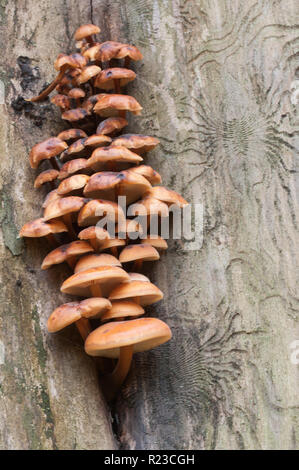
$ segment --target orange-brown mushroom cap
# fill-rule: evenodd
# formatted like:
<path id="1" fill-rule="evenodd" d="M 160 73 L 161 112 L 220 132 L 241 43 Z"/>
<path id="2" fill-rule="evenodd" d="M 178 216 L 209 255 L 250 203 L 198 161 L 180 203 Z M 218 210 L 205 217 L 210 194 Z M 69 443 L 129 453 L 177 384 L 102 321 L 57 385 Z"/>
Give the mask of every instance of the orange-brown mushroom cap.
<path id="1" fill-rule="evenodd" d="M 137 244 L 135 245 L 129 245 L 124 248 L 119 255 L 119 259 L 121 263 L 131 262 L 136 260 L 149 261 L 159 260 L 160 256 L 158 252 L 152 245 L 148 244 Z"/>
<path id="2" fill-rule="evenodd" d="M 79 158 L 79 159 L 72 160 L 67 162 L 61 167 L 58 178 L 59 179 L 61 180 L 67 178 L 72 175 L 78 172 L 86 174 L 86 173 L 90 173 L 90 168 L 87 167 L 87 160 L 83 158 Z"/>
<path id="3" fill-rule="evenodd" d="M 118 204 L 114 202 L 101 199 L 96 199 L 88 202 L 83 206 L 79 213 L 78 218 L 78 225 L 83 227 L 86 226 L 94 226 L 102 217 L 106 217 L 108 219 L 117 223 L 125 218 L 122 208 Z"/>
<path id="4" fill-rule="evenodd" d="M 121 130 L 126 126 L 128 125 L 128 121 L 124 118 L 120 117 L 111 117 L 102 121 L 98 126 L 96 132 L 98 134 L 104 134 L 102 135 L 112 134 L 117 132 Z"/>
<path id="5" fill-rule="evenodd" d="M 140 305 L 144 306 L 153 304 L 153 303 L 157 302 L 163 298 L 163 294 L 159 288 L 150 282 L 138 281 L 139 280 L 134 280 L 130 282 L 124 282 L 116 287 L 110 292 L 109 299 L 111 300 L 134 299 L 138 298 Z"/>
<path id="6" fill-rule="evenodd" d="M 112 301 L 112 307 L 101 316 L 101 321 L 114 320 L 121 320 L 128 317 L 138 317 L 143 315 L 145 311 L 140 305 L 134 302 L 125 300 L 123 301 Z"/>
<path id="7" fill-rule="evenodd" d="M 94 268 L 102 266 L 116 266 L 121 267 L 121 264 L 119 260 L 115 257 L 109 254 L 104 253 L 106 254 L 93 254 L 87 255 L 81 258 L 77 263 L 74 269 L 74 273 L 87 270 L 87 269 Z"/>
<path id="8" fill-rule="evenodd" d="M 135 115 L 140 115 L 142 108 L 135 98 L 131 97 L 133 96 L 118 94 L 103 94 L 103 96 L 98 100 L 93 109 L 95 113 L 100 115 L 104 117 L 115 116 L 118 114 L 118 111 L 127 111 L 131 112 Z"/>
<path id="9" fill-rule="evenodd" d="M 81 120 L 87 117 L 89 114 L 85 109 L 81 108 L 74 108 L 76 109 L 71 109 L 67 111 L 66 111 L 61 115 L 62 119 L 66 120 L 70 122 L 73 122 Z"/>
<path id="10" fill-rule="evenodd" d="M 66 96 L 62 94 L 55 94 L 51 99 L 51 103 L 52 103 L 58 107 L 63 111 L 68 110 L 71 108 L 71 103 L 70 99 Z"/>
<path id="11" fill-rule="evenodd" d="M 61 292 L 72 295 L 77 295 L 83 297 L 88 297 L 89 295 L 90 287 L 99 284 L 103 293 L 103 297 L 107 296 L 112 289 L 118 284 L 128 280 L 129 276 L 122 268 L 115 266 L 101 266 L 96 268 L 92 268 L 82 271 L 76 273 L 64 281 L 61 287 Z"/>
<path id="12" fill-rule="evenodd" d="M 30 167 L 36 169 L 41 161 L 45 159 L 50 159 L 60 154 L 64 150 L 69 146 L 63 141 L 56 137 L 52 137 L 48 139 L 35 145 L 31 150 L 29 155 Z"/>
<path id="13" fill-rule="evenodd" d="M 85 25 L 81 25 L 76 31 L 74 37 L 76 41 L 79 41 L 95 34 L 97 34 L 101 31 L 99 27 L 93 24 L 83 24 Z"/>
<path id="14" fill-rule="evenodd" d="M 126 57 L 129 57 L 130 59 L 135 61 L 142 60 L 143 56 L 139 49 L 135 46 L 127 44 L 124 44 L 119 50 L 116 55 L 115 58 L 120 59 L 122 59 Z"/>
<path id="15" fill-rule="evenodd" d="M 42 207 L 44 209 L 52 202 L 57 199 L 61 199 L 61 196 L 57 193 L 57 189 L 53 189 L 55 190 L 50 191 L 45 198 L 43 202 Z"/>
<path id="16" fill-rule="evenodd" d="M 130 69 L 114 67 L 113 68 L 109 68 L 101 71 L 96 78 L 94 84 L 95 87 L 106 90 L 111 90 L 115 88 L 115 84 L 114 80 L 119 80 L 120 87 L 126 86 L 129 82 L 134 80 L 136 77 L 136 73 Z"/>
<path id="17" fill-rule="evenodd" d="M 86 228 L 79 232 L 78 237 L 79 239 L 86 240 L 105 240 L 110 238 L 109 232 L 105 229 L 101 227 L 93 226 L 91 226 Z"/>
<path id="18" fill-rule="evenodd" d="M 75 256 L 79 256 L 86 253 L 95 251 L 94 250 L 91 245 L 87 242 L 79 240 L 80 241 L 74 241 L 68 244 L 62 245 L 55 249 L 50 252 L 44 259 L 41 266 L 43 270 L 47 269 L 53 265 L 60 264 Z"/>
<path id="19" fill-rule="evenodd" d="M 150 190 L 149 195 L 159 200 L 168 204 L 169 205 L 173 205 L 171 204 L 178 205 L 179 207 L 183 207 L 187 205 L 188 205 L 188 203 L 181 195 L 176 192 L 165 187 L 159 186 L 155 186 Z"/>
<path id="20" fill-rule="evenodd" d="M 127 169 L 131 172 L 139 174 L 146 178 L 152 185 L 159 184 L 161 183 L 162 179 L 160 174 L 150 166 L 146 165 L 140 165 Z"/>
<path id="21" fill-rule="evenodd" d="M 57 193 L 62 196 L 79 190 L 83 190 L 83 189 L 87 183 L 90 177 L 88 175 L 80 174 L 76 174 L 78 175 L 73 175 L 68 178 L 64 179 L 60 184 L 57 189 Z"/>
<path id="22" fill-rule="evenodd" d="M 55 309 L 50 316 L 47 323 L 48 331 L 52 333 L 59 331 L 82 318 L 95 318 L 100 316 L 108 310 L 112 306 L 109 300 L 104 298 L 91 297 L 80 302 L 72 302 L 64 304 Z"/>
<path id="23" fill-rule="evenodd" d="M 48 204 L 44 211 L 44 220 L 50 220 L 54 218 L 58 218 L 64 215 L 79 211 L 83 207 L 86 202 L 86 199 L 76 196 L 68 196 L 68 197 L 57 199 L 52 202 Z"/>
<path id="24" fill-rule="evenodd" d="M 101 68 L 95 65 L 92 65 L 85 67 L 80 74 L 76 77 L 76 81 L 78 85 L 84 84 L 92 78 L 97 76 L 101 71 Z"/>
<path id="25" fill-rule="evenodd" d="M 88 166 L 92 168 L 93 170 L 98 171 L 102 170 L 105 166 L 110 165 L 116 163 L 132 163 L 136 164 L 143 160 L 140 156 L 135 153 L 124 147 L 118 146 L 101 147 L 94 150 L 91 156 L 88 160 Z"/>
<path id="26" fill-rule="evenodd" d="M 104 324 L 92 332 L 85 341 L 85 349 L 86 353 L 92 356 L 99 356 L 113 358 L 118 358 L 120 353 L 120 348 L 132 345 L 134 346 L 133 353 L 149 350 L 166 342 L 171 339 L 171 331 L 167 324 L 156 318 L 141 318 L 123 322 L 113 322 Z"/>
<path id="27" fill-rule="evenodd" d="M 80 88 L 72 88 L 68 93 L 68 97 L 73 99 L 77 99 L 84 98 L 86 94 L 85 91 Z"/>
<path id="28" fill-rule="evenodd" d="M 24 224 L 20 231 L 19 236 L 22 237 L 29 237 L 35 238 L 47 236 L 47 235 L 57 233 L 67 232 L 67 228 L 63 222 L 59 220 L 52 220 L 48 222 L 43 219 L 44 218 L 40 218 L 35 220 L 28 222 Z"/>
<path id="29" fill-rule="evenodd" d="M 166 240 L 165 240 L 160 236 L 159 235 L 151 236 L 150 235 L 141 240 L 141 244 L 149 244 L 156 248 L 158 250 L 166 250 L 168 247 Z"/>
<path id="30" fill-rule="evenodd" d="M 78 129 L 72 128 L 73 129 L 68 129 L 59 133 L 57 137 L 62 140 L 67 142 L 71 140 L 77 140 L 81 138 L 87 137 L 87 135 L 82 129 Z"/>
<path id="31" fill-rule="evenodd" d="M 53 181 L 58 177 L 59 173 L 59 171 L 53 169 L 49 169 L 42 172 L 38 175 L 34 182 L 34 188 L 39 188 L 44 184 L 47 182 L 49 182 Z"/>
<path id="32" fill-rule="evenodd" d="M 117 54 L 121 48 L 124 44 L 114 41 L 106 41 L 102 43 L 101 43 L 98 51 L 96 57 L 96 59 L 102 62 L 106 62 L 116 57 Z"/>
<path id="33" fill-rule="evenodd" d="M 136 152 L 137 153 L 142 154 L 147 152 L 155 148 L 159 144 L 159 140 L 155 137 L 138 134 L 124 134 L 114 139 L 112 145 L 123 146 Z"/>
<path id="34" fill-rule="evenodd" d="M 78 53 L 73 53 L 75 54 L 67 55 L 62 53 L 60 54 L 59 54 L 55 62 L 54 61 L 54 66 L 56 70 L 60 70 L 70 68 L 81 68 L 85 67 L 87 63 L 87 58 L 82 55 Z"/>

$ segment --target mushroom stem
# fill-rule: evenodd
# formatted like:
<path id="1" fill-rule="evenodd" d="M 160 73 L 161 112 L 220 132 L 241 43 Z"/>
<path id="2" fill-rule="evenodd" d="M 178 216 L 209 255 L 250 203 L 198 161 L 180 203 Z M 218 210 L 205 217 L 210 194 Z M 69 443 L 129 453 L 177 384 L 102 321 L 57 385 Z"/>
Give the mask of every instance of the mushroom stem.
<path id="1" fill-rule="evenodd" d="M 131 60 L 132 59 L 128 56 L 126 56 L 124 62 L 124 68 L 128 68 L 130 64 Z"/>
<path id="2" fill-rule="evenodd" d="M 99 284 L 95 284 L 90 287 L 91 293 L 93 297 L 102 297 L 102 292 L 101 288 Z"/>
<path id="3" fill-rule="evenodd" d="M 55 170 L 60 171 L 60 168 L 57 162 L 56 157 L 52 157 L 50 160 L 52 166 Z M 54 187 L 55 189 L 55 184 Z"/>
<path id="4" fill-rule="evenodd" d="M 133 268 L 133 272 L 137 272 L 141 271 L 142 266 L 143 264 L 143 260 L 141 259 L 137 260 L 135 260 Z"/>
<path id="5" fill-rule="evenodd" d="M 112 255 L 116 257 L 117 259 L 118 257 L 118 253 L 117 246 L 113 246 L 115 247 L 111 247 L 111 251 Z"/>
<path id="6" fill-rule="evenodd" d="M 89 320 L 86 318 L 81 318 L 75 322 L 77 328 L 83 340 L 84 342 L 88 336 L 91 332 L 92 331 Z"/>
<path id="7" fill-rule="evenodd" d="M 27 101 L 36 102 L 42 101 L 47 98 L 48 95 L 52 92 L 63 77 L 65 73 L 65 68 L 62 68 L 57 76 L 48 87 L 44 90 L 37 96 L 34 97 Z"/>
<path id="8" fill-rule="evenodd" d="M 114 79 L 115 93 L 121 93 L 120 80 L 121 79 Z"/>
<path id="9" fill-rule="evenodd" d="M 58 242 L 57 241 L 52 233 L 51 233 L 47 235 L 46 238 L 50 245 L 55 248 L 58 246 Z"/>
<path id="10" fill-rule="evenodd" d="M 119 117 L 124 118 L 125 120 L 126 116 L 126 110 L 120 110 L 119 113 Z"/>
<path id="11" fill-rule="evenodd" d="M 125 380 L 129 371 L 131 365 L 134 345 L 130 345 L 121 347 L 117 364 L 115 368 L 112 373 L 103 377 L 103 391 L 108 403 L 114 400 L 118 391 Z"/>
<path id="12" fill-rule="evenodd" d="M 77 236 L 73 227 L 72 221 L 72 217 L 70 212 L 69 214 L 65 214 L 63 217 L 63 220 L 68 230 L 68 232 L 72 240 L 74 240 L 78 237 Z"/>

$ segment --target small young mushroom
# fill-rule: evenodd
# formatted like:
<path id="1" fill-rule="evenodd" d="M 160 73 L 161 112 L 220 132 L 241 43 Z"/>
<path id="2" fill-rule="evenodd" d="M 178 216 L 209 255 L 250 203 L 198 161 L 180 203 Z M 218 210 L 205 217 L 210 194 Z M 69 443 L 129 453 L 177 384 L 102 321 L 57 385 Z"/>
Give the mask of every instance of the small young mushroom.
<path id="1" fill-rule="evenodd" d="M 31 168 L 36 169 L 42 160 L 50 160 L 54 167 L 58 170 L 57 163 L 54 158 L 69 146 L 63 141 L 56 137 L 52 137 L 48 139 L 33 146 L 29 154 L 29 159 Z"/>
<path id="2" fill-rule="evenodd" d="M 72 269 L 73 269 L 77 261 L 78 257 L 84 254 L 94 251 L 91 245 L 85 241 L 77 240 L 67 244 L 62 245 L 55 249 L 50 252 L 44 259 L 41 266 L 43 270 L 47 269 L 54 265 L 64 263 L 62 262 L 67 262 Z"/>
<path id="3" fill-rule="evenodd" d="M 49 169 L 40 173 L 37 177 L 34 182 L 34 188 L 39 188 L 44 184 L 48 182 L 52 183 L 58 177 L 59 173 L 59 171 L 54 169 Z"/>
<path id="4" fill-rule="evenodd" d="M 128 318 L 137 317 L 141 316 L 145 313 L 144 308 L 134 302 L 125 300 L 123 301 L 112 301 L 112 307 L 104 313 L 101 317 L 101 322 L 115 320 L 122 321 Z"/>
<path id="5" fill-rule="evenodd" d="M 71 141 L 71 142 L 79 139 L 87 137 L 87 135 L 82 129 L 78 129 L 72 128 L 73 129 L 68 129 L 59 133 L 57 137 L 58 138 L 62 140 L 67 142 Z"/>
<path id="6" fill-rule="evenodd" d="M 24 224 L 19 233 L 19 237 L 24 237 L 35 238 L 46 237 L 49 242 L 52 246 L 56 246 L 57 244 L 53 234 L 63 233 L 68 231 L 67 227 L 62 221 L 58 220 L 45 221 L 43 218 L 41 218 L 28 222 Z"/>
<path id="7" fill-rule="evenodd" d="M 71 103 L 70 99 L 66 96 L 62 94 L 55 94 L 51 99 L 51 103 L 55 105 L 61 109 L 63 111 L 69 110 L 71 107 Z"/>
<path id="8" fill-rule="evenodd" d="M 74 323 L 75 323 L 84 341 L 85 341 L 88 335 L 91 331 L 89 320 L 91 318 L 97 318 L 99 317 L 110 309 L 112 305 L 109 300 L 101 297 L 92 297 L 79 302 L 71 302 L 61 305 L 52 312 L 47 323 L 48 330 L 51 334 L 57 332 Z"/>
<path id="9" fill-rule="evenodd" d="M 88 240 L 90 244 L 91 244 L 95 251 L 99 251 L 100 247 L 104 240 L 110 239 L 110 237 L 109 233 L 106 229 L 99 227 L 95 226 L 91 226 L 86 228 L 79 232 L 78 237 L 79 239 L 84 240 Z"/>
<path id="10" fill-rule="evenodd" d="M 138 116 L 141 112 L 142 108 L 135 98 L 131 97 L 133 96 L 118 94 L 103 94 L 103 96 L 98 100 L 93 109 L 93 111 L 103 117 L 118 116 L 125 118 L 126 111 L 133 112 L 131 113 Z"/>
<path id="11" fill-rule="evenodd" d="M 61 115 L 62 119 L 66 120 L 70 122 L 74 122 L 82 120 L 86 118 L 89 114 L 85 109 L 81 108 L 74 108 L 76 109 L 71 109 L 67 111 L 66 111 Z"/>
<path id="12" fill-rule="evenodd" d="M 102 266 L 116 266 L 121 267 L 121 264 L 119 260 L 115 257 L 109 254 L 104 253 L 106 254 L 92 254 L 84 256 L 79 260 L 75 266 L 74 271 L 74 273 L 87 270 L 87 269 L 94 268 Z"/>
<path id="13" fill-rule="evenodd" d="M 133 300 L 138 303 L 142 306 L 150 305 L 157 302 L 163 298 L 163 294 L 159 288 L 150 282 L 146 282 L 138 280 L 131 280 L 130 278 L 130 282 L 124 282 L 120 284 L 111 291 L 109 297 L 110 300 L 118 300 L 129 299 Z"/>
<path id="14" fill-rule="evenodd" d="M 125 59 L 124 67 L 128 67 L 130 60 L 137 61 L 142 60 L 143 56 L 139 49 L 135 46 L 127 44 L 124 44 L 119 50 L 114 58 L 119 59 Z"/>
<path id="15" fill-rule="evenodd" d="M 94 77 L 97 77 L 101 71 L 101 68 L 95 65 L 91 65 L 86 67 L 85 67 L 80 74 L 76 77 L 76 81 L 78 85 L 81 85 L 85 83 Z"/>
<path id="16" fill-rule="evenodd" d="M 125 164 L 126 166 L 129 164 L 137 164 L 144 159 L 140 156 L 124 147 L 119 146 L 117 147 L 108 146 L 110 147 L 104 147 L 98 148 L 94 150 L 91 156 L 88 160 L 88 166 L 92 168 L 95 171 L 114 170 L 117 165 Z"/>
<path id="17" fill-rule="evenodd" d="M 76 295 L 82 297 L 89 297 L 90 294 L 96 297 L 108 297 L 110 292 L 118 285 L 129 279 L 128 273 L 121 268 L 116 266 L 101 266 L 94 268 L 90 268 L 84 271 L 80 271 L 72 275 L 72 276 L 65 280 L 61 287 L 61 292 L 72 295 Z"/>
<path id="18" fill-rule="evenodd" d="M 79 107 L 81 106 L 81 102 L 84 97 L 86 96 L 86 94 L 84 90 L 80 88 L 72 88 L 68 93 L 68 97 L 75 100 L 76 101 L 76 105 Z"/>
<path id="19" fill-rule="evenodd" d="M 127 375 L 131 365 L 132 357 L 133 353 L 149 350 L 162 344 L 170 340 L 172 335 L 170 329 L 167 324 L 160 320 L 155 318 L 141 318 L 122 322 L 113 322 L 104 324 L 92 332 L 85 341 L 85 349 L 86 353 L 92 356 L 98 356 L 112 358 L 118 358 L 118 362 L 113 372 L 103 377 L 103 382 L 104 392 L 108 401 L 112 401 Z"/>
<path id="20" fill-rule="evenodd" d="M 133 269 L 134 271 L 138 271 L 141 269 L 143 262 L 148 261 L 153 261 L 157 260 L 161 257 L 158 252 L 152 245 L 148 244 L 138 244 L 134 245 L 129 245 L 124 248 L 119 255 L 119 259 L 121 263 L 125 263 L 135 261 Z"/>
<path id="21" fill-rule="evenodd" d="M 147 236 L 141 240 L 141 244 L 149 244 L 156 248 L 158 251 L 162 251 L 167 249 L 168 247 L 166 240 L 165 240 L 160 236 L 158 235 L 152 236 L 149 235 Z"/>
<path id="22" fill-rule="evenodd" d="M 125 87 L 129 82 L 133 81 L 136 77 L 136 73 L 129 69 L 115 67 L 113 68 L 109 68 L 101 71 L 96 78 L 94 83 L 94 87 L 109 91 L 115 89 L 115 93 L 119 93 L 121 88 Z"/>
<path id="23" fill-rule="evenodd" d="M 139 154 L 145 153 L 155 148 L 159 144 L 159 140 L 154 137 L 138 134 L 124 134 L 114 139 L 111 145 L 119 146 L 123 146 Z"/>
<path id="24" fill-rule="evenodd" d="M 92 37 L 92 36 L 101 32 L 100 28 L 95 25 L 91 24 L 84 24 L 79 27 L 76 31 L 74 37 L 76 41 L 86 40 L 85 41 L 91 45 L 94 41 Z"/>
<path id="25" fill-rule="evenodd" d="M 120 131 L 126 126 L 128 125 L 128 121 L 124 118 L 120 117 L 111 117 L 102 121 L 98 126 L 96 130 L 96 133 L 105 135 L 110 134 L 112 135 Z"/>

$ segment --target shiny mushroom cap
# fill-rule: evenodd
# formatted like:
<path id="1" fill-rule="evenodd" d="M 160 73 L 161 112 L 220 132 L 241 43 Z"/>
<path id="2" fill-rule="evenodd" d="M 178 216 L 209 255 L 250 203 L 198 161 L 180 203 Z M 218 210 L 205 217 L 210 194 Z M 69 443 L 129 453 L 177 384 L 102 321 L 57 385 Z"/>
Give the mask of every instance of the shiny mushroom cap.
<path id="1" fill-rule="evenodd" d="M 188 203 L 181 195 L 176 192 L 165 187 L 160 186 L 156 186 L 150 190 L 149 195 L 155 198 L 168 204 L 169 205 L 176 205 L 180 207 L 184 207 L 184 206 L 188 205 Z"/>
<path id="2" fill-rule="evenodd" d="M 112 302 L 112 307 L 101 316 L 101 321 L 117 320 L 121 320 L 125 318 L 136 317 L 142 316 L 145 313 L 144 308 L 134 302 L 124 300 L 126 301 L 116 301 Z"/>
<path id="3" fill-rule="evenodd" d="M 66 96 L 62 94 L 55 94 L 51 99 L 51 103 L 55 105 L 61 109 L 62 111 L 69 110 L 71 107 L 71 103 L 70 99 Z"/>
<path id="4" fill-rule="evenodd" d="M 140 156 L 135 153 L 124 147 L 118 146 L 103 147 L 94 150 L 91 156 L 88 160 L 88 166 L 92 168 L 95 171 L 99 171 L 104 169 L 109 165 L 117 163 L 136 164 L 143 160 Z"/>
<path id="5" fill-rule="evenodd" d="M 116 266 L 121 267 L 121 264 L 119 260 L 115 257 L 109 254 L 104 253 L 106 254 L 93 254 L 82 257 L 77 263 L 74 269 L 74 273 L 87 270 L 91 268 L 94 268 L 102 266 Z"/>
<path id="6" fill-rule="evenodd" d="M 84 84 L 92 78 L 97 76 L 101 71 L 101 68 L 95 65 L 92 65 L 85 67 L 80 74 L 76 77 L 76 81 L 78 85 Z"/>
<path id="7" fill-rule="evenodd" d="M 62 245 L 55 249 L 50 252 L 44 259 L 41 266 L 43 270 L 47 269 L 53 265 L 59 264 L 64 262 L 74 257 L 75 256 L 79 256 L 86 253 L 94 251 L 94 250 L 90 244 L 84 241 L 74 241 L 64 245 Z"/>
<path id="8" fill-rule="evenodd" d="M 157 302 L 163 298 L 163 294 L 160 289 L 150 282 L 146 282 L 137 280 L 134 280 L 130 282 L 124 282 L 113 289 L 110 293 L 109 298 L 110 300 L 135 299 L 139 300 L 140 305 L 145 306 L 150 305 Z"/>
<path id="9" fill-rule="evenodd" d="M 24 224 L 20 231 L 19 236 L 22 237 L 26 237 L 35 238 L 47 236 L 47 235 L 57 233 L 67 232 L 67 228 L 63 222 L 58 220 L 54 220 L 47 222 L 42 218 L 41 218 L 28 222 Z"/>
<path id="10" fill-rule="evenodd" d="M 49 169 L 42 172 L 38 175 L 34 182 L 34 188 L 39 188 L 44 184 L 47 182 L 51 182 L 55 180 L 58 176 L 59 175 L 59 171 L 53 169 Z"/>
<path id="11" fill-rule="evenodd" d="M 83 227 L 86 226 L 95 226 L 101 218 L 105 217 L 109 220 L 117 222 L 125 219 L 125 217 L 122 208 L 116 203 L 111 201 L 100 199 L 92 200 L 88 202 L 84 205 L 79 213 L 78 218 L 78 225 Z"/>
<path id="12" fill-rule="evenodd" d="M 55 309 L 50 316 L 47 323 L 48 331 L 52 333 L 59 331 L 82 318 L 95 318 L 99 317 L 108 310 L 112 306 L 111 302 L 107 299 L 98 297 L 93 297 L 84 300 L 80 302 L 72 302 L 64 304 Z"/>
<path id="13" fill-rule="evenodd" d="M 79 172 L 82 173 L 86 174 L 90 173 L 90 168 L 87 167 L 87 160 L 83 158 L 79 158 L 79 159 L 72 160 L 67 162 L 61 167 L 58 178 L 59 179 L 61 180 L 67 178 L 72 175 Z"/>
<path id="14" fill-rule="evenodd" d="M 57 194 L 57 189 L 53 189 L 55 190 L 50 191 L 45 198 L 44 202 L 43 200 L 42 208 L 44 209 L 52 202 L 57 199 L 61 199 L 61 196 Z"/>
<path id="15" fill-rule="evenodd" d="M 91 226 L 86 228 L 79 232 L 78 237 L 79 239 L 86 240 L 100 240 L 98 241 L 109 239 L 110 237 L 109 232 L 105 229 L 101 227 L 93 226 Z"/>
<path id="16" fill-rule="evenodd" d="M 124 248 L 121 252 L 119 258 L 120 262 L 123 263 L 139 260 L 146 261 L 152 261 L 157 260 L 161 257 L 158 252 L 152 245 L 146 244 L 137 244 L 135 245 L 129 245 Z"/>
<path id="17" fill-rule="evenodd" d="M 63 198 L 54 200 L 54 201 L 47 205 L 44 211 L 44 220 L 50 220 L 54 218 L 58 218 L 70 213 L 77 212 L 83 207 L 86 202 L 85 198 L 74 196 L 70 196 Z"/>
<path id="18" fill-rule="evenodd" d="M 129 278 L 128 274 L 122 268 L 114 266 L 99 266 L 101 267 L 91 268 L 84 271 L 79 271 L 64 281 L 61 287 L 61 292 L 82 297 L 89 297 L 90 287 L 99 284 L 102 291 L 102 294 L 105 298 L 115 286 L 125 281 Z"/>
<path id="19" fill-rule="evenodd" d="M 84 98 L 86 94 L 81 88 L 72 88 L 68 93 L 68 97 L 73 99 L 77 99 Z M 80 77 L 80 76 L 81 75 L 77 76 Z"/>
<path id="20" fill-rule="evenodd" d="M 155 198 L 150 196 L 146 196 L 136 203 L 130 206 L 128 210 L 129 215 L 134 216 L 144 216 L 157 215 L 161 217 L 167 217 L 169 214 L 169 210 L 167 204 Z"/>
<path id="21" fill-rule="evenodd" d="M 135 46 L 127 44 L 124 44 L 119 50 L 115 58 L 120 59 L 126 58 L 127 57 L 135 61 L 142 60 L 143 56 L 139 49 Z"/>
<path id="22" fill-rule="evenodd" d="M 94 84 L 95 87 L 105 90 L 110 90 L 115 89 L 115 80 L 118 80 L 120 87 L 125 87 L 129 82 L 133 81 L 136 77 L 136 73 L 130 69 L 114 67 L 115 68 L 109 68 L 101 71 L 101 72 L 96 78 Z"/>
<path id="23" fill-rule="evenodd" d="M 62 140 L 67 142 L 69 141 L 78 140 L 78 139 L 87 137 L 87 135 L 82 129 L 78 129 L 72 128 L 73 129 L 68 129 L 59 133 L 57 137 Z"/>
<path id="24" fill-rule="evenodd" d="M 140 273 L 131 272 L 127 274 L 129 274 L 130 280 L 127 282 L 137 281 L 146 282 L 150 282 L 149 278 L 146 276 Z"/>
<path id="25" fill-rule="evenodd" d="M 162 179 L 160 174 L 150 166 L 146 165 L 140 165 L 127 169 L 131 172 L 139 174 L 146 178 L 152 185 L 159 184 L 161 183 Z"/>
<path id="26" fill-rule="evenodd" d="M 118 146 L 120 145 L 133 150 L 137 153 L 143 154 L 155 148 L 159 144 L 159 140 L 155 137 L 138 134 L 124 134 L 116 138 L 115 138 L 112 144 Z"/>
<path id="27" fill-rule="evenodd" d="M 91 47 L 87 48 L 83 53 L 84 57 L 86 57 L 88 61 L 92 62 L 97 60 L 101 46 L 101 44 L 100 43 L 96 43 Z"/>
<path id="28" fill-rule="evenodd" d="M 105 135 L 109 134 L 113 134 L 120 131 L 121 130 L 126 126 L 128 125 L 128 121 L 124 118 L 120 117 L 112 117 L 104 120 L 98 125 L 96 132 L 97 134 L 101 134 Z"/>
<path id="29" fill-rule="evenodd" d="M 93 109 L 95 113 L 103 117 L 116 116 L 119 111 L 127 111 L 131 112 L 135 115 L 140 115 L 142 108 L 135 98 L 131 97 L 133 96 L 118 94 L 103 94 L 103 96 L 98 100 Z"/>
<path id="30" fill-rule="evenodd" d="M 87 62 L 87 58 L 82 55 L 78 53 L 76 53 L 69 55 L 63 54 L 59 54 L 55 62 L 54 61 L 54 66 L 57 71 L 60 71 L 61 69 L 74 68 L 79 68 L 81 69 L 86 66 Z"/>
<path id="31" fill-rule="evenodd" d="M 74 37 L 76 41 L 81 41 L 79 40 L 85 39 L 93 35 L 100 33 L 100 31 L 101 31 L 99 27 L 93 24 L 83 24 L 85 25 L 81 25 L 76 31 Z"/>
<path id="32" fill-rule="evenodd" d="M 29 157 L 30 164 L 31 168 L 36 169 L 42 160 L 49 159 L 58 155 L 69 146 L 63 141 L 56 137 L 52 137 L 48 139 L 33 146 L 30 152 Z"/>
<path id="33" fill-rule="evenodd" d="M 102 62 L 106 62 L 116 57 L 117 54 L 121 48 L 124 44 L 114 41 L 105 41 L 99 45 L 99 48 L 96 57 L 96 59 Z"/>
<path id="34" fill-rule="evenodd" d="M 146 351 L 158 346 L 170 340 L 172 335 L 170 329 L 166 323 L 156 318 L 140 318 L 123 322 L 113 322 L 104 324 L 92 332 L 85 341 L 85 349 L 86 353 L 92 356 L 99 356 L 111 358 L 118 358 L 120 353 L 120 348 L 125 346 L 134 345 L 134 352 Z"/>
<path id="35" fill-rule="evenodd" d="M 57 189 L 57 193 L 62 196 L 67 195 L 65 194 L 71 195 L 75 195 L 74 193 L 79 191 L 82 193 L 83 189 L 88 182 L 90 177 L 88 175 L 80 174 L 76 174 L 78 175 L 73 175 L 68 178 L 64 179 L 60 184 Z"/>
<path id="36" fill-rule="evenodd" d="M 145 238 L 141 240 L 141 244 L 149 244 L 156 248 L 158 251 L 161 250 L 166 250 L 168 247 L 166 240 L 164 240 L 161 236 L 157 235 L 153 236 L 148 236 Z"/>
<path id="37" fill-rule="evenodd" d="M 74 108 L 76 109 L 71 109 L 67 111 L 66 111 L 61 115 L 62 119 L 66 120 L 70 122 L 74 122 L 79 121 L 87 117 L 89 114 L 85 109 L 81 108 Z"/>

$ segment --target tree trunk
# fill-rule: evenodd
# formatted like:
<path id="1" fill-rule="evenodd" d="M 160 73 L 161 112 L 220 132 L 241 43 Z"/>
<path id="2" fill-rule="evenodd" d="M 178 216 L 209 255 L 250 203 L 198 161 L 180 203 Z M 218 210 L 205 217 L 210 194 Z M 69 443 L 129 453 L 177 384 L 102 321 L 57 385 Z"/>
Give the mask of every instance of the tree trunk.
<path id="1" fill-rule="evenodd" d="M 297 78 L 296 59 L 296 1 L 240 0 L 128 0 L 20 1 L 1 2 L 2 44 L 6 45 L 0 77 L 5 84 L 6 106 L 1 105 L 2 245 L 1 251 L 2 303 L 0 341 L 0 447 L 26 449 L 114 448 L 114 443 L 107 411 L 98 388 L 94 365 L 84 354 L 80 340 L 74 330 L 51 336 L 46 333 L 45 322 L 53 308 L 67 299 L 59 293 L 59 284 L 68 275 L 60 267 L 41 273 L 40 263 L 47 249 L 42 242 L 21 242 L 15 237 L 24 222 L 40 215 L 40 205 L 44 195 L 33 189 L 34 172 L 28 166 L 28 151 L 33 144 L 62 130 L 61 120 L 48 103 L 31 107 L 17 100 L 18 96 L 32 96 L 54 75 L 52 64 L 58 53 L 71 51 L 73 31 L 83 22 L 93 22 L 102 28 L 102 38 L 135 43 L 142 51 L 145 59 L 135 67 L 139 79 L 127 89 L 143 106 L 142 116 L 131 120 L 129 132 L 154 134 L 162 144 L 145 159 L 162 174 L 164 184 L 180 192 L 193 203 L 201 203 L 203 207 L 203 245 L 199 250 L 188 251 L 184 242 L 172 241 L 166 255 L 150 269 L 151 279 L 165 292 L 164 300 L 148 311 L 168 322 L 175 336 L 169 343 L 150 352 L 136 355 L 132 370 L 114 410 L 117 433 L 122 449 L 289 449 L 298 447 L 298 366 L 291 359 L 293 341 L 299 339 L 296 276 L 298 209 L 295 193 L 296 171 L 295 159 Z"/>

